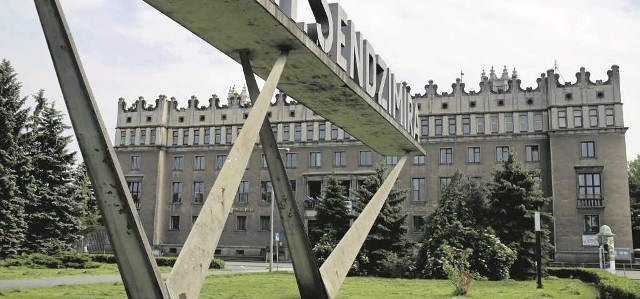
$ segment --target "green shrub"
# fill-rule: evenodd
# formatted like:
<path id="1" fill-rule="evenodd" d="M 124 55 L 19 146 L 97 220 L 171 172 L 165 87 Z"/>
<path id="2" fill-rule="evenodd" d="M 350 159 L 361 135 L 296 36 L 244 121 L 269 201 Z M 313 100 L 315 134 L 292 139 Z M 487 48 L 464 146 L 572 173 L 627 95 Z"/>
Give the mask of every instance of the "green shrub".
<path id="1" fill-rule="evenodd" d="M 50 255 L 39 253 L 35 253 L 26 255 L 16 256 L 5 260 L 0 263 L 0 266 L 28 267 L 36 269 L 43 268 L 54 268 L 52 269 L 69 268 L 82 269 L 97 268 L 99 264 L 92 262 L 90 257 L 86 254 L 74 252 L 58 252 L 60 253 Z"/>
<path id="2" fill-rule="evenodd" d="M 375 267 L 375 271 L 379 277 L 399 278 L 411 278 L 415 272 L 414 257 L 406 256 L 401 256 L 394 252 L 390 252 L 386 251 L 382 260 L 377 261 Z"/>
<path id="3" fill-rule="evenodd" d="M 563 278 L 571 278 L 569 277 L 580 279 L 581 281 L 595 284 L 600 294 L 600 298 L 605 299 L 640 299 L 640 284 L 637 282 L 631 279 L 615 275 L 600 269 L 568 268 L 549 268 L 548 272 L 552 275 Z"/>
<path id="4" fill-rule="evenodd" d="M 464 296 L 469 292 L 471 276 L 470 275 L 470 266 L 468 261 L 472 251 L 471 249 L 460 249 L 443 244 L 440 248 L 444 254 L 443 266 L 443 270 L 454 287 L 453 296 Z"/>

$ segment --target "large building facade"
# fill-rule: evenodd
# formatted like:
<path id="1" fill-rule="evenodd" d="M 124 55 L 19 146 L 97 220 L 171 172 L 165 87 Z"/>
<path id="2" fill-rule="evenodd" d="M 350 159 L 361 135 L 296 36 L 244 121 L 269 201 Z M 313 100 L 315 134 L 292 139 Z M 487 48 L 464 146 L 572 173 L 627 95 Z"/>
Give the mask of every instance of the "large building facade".
<path id="1" fill-rule="evenodd" d="M 416 93 L 413 100 L 420 116 L 420 141 L 428 155 L 415 157 L 403 168 L 397 186 L 410 190 L 403 208 L 409 215 L 407 224 L 411 238 L 422 238 L 423 218 L 436 208 L 441 193 L 457 169 L 480 179 L 488 179 L 492 169 L 499 167 L 510 150 L 529 168 L 540 170 L 539 185 L 546 195 L 552 197 L 553 226 L 554 257 L 556 261 L 577 262 L 598 261 L 596 234 L 600 225 L 608 224 L 616 235 L 616 247 L 632 248 L 625 146 L 625 137 L 618 67 L 614 65 L 607 74 L 609 80 L 592 82 L 583 67 L 576 75 L 577 82 L 560 84 L 557 75 L 550 69 L 538 79 L 536 88 L 521 88 L 515 69 L 511 75 L 505 70 L 499 77 L 492 68 L 488 77 L 483 71 L 479 91 L 465 91 L 465 84 L 457 80 L 450 92 L 440 93 L 430 80 L 423 94 Z M 115 142 L 116 150 L 148 238 L 155 250 L 165 253 L 178 253 L 250 110 L 250 103 L 246 89 L 239 92 L 231 88 L 224 106 L 215 94 L 204 107 L 192 96 L 186 108 L 179 108 L 176 100 L 160 96 L 151 107 L 141 98 L 129 107 L 120 99 Z M 333 174 L 350 190 L 354 190 L 379 162 L 397 164 L 398 157 L 379 155 L 338 127 L 305 107 L 278 94 L 268 113 L 305 225 L 312 225 L 315 214 L 314 205 L 321 196 L 327 177 Z M 260 145 L 256 144 L 216 252 L 218 256 L 264 256 L 269 243 L 270 203 L 270 180 Z M 281 253 L 286 259 L 286 238 L 280 233 Z M 276 208 L 275 231 L 282 232 Z"/>

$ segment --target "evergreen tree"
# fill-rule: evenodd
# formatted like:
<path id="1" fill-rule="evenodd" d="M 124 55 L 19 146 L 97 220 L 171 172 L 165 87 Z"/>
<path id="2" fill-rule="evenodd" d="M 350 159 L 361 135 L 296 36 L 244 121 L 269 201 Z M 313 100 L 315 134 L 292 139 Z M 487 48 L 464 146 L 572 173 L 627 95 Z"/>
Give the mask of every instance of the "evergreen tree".
<path id="1" fill-rule="evenodd" d="M 399 258 L 406 259 L 413 254 L 412 250 L 414 245 L 406 236 L 407 229 L 406 224 L 407 215 L 403 210 L 401 205 L 406 198 L 407 191 L 394 188 L 390 193 L 360 251 L 362 263 L 358 268 L 361 274 L 369 275 L 388 276 L 388 271 L 382 263 L 388 260 L 388 256 L 394 252 Z M 356 190 L 355 195 L 354 209 L 358 215 L 371 200 L 384 181 L 386 168 L 385 164 L 378 164 L 375 169 L 375 174 L 366 177 L 363 184 Z"/>
<path id="2" fill-rule="evenodd" d="M 82 225 L 85 229 L 84 233 L 89 232 L 100 226 L 102 221 L 94 191 L 88 175 L 88 171 L 84 162 L 81 162 L 76 168 L 74 172 L 74 181 L 76 186 L 75 191 L 75 200 L 82 203 L 83 211 L 81 221 Z"/>
<path id="3" fill-rule="evenodd" d="M 445 189 L 435 211 L 426 218 L 424 238 L 418 256 L 416 263 L 417 276 L 425 278 L 446 278 L 444 266 L 447 262 L 446 245 L 461 250 L 473 250 L 469 259 L 470 270 L 482 276 L 492 280 L 499 280 L 508 277 L 508 271 L 515 258 L 515 253 L 499 240 L 491 228 L 481 227 L 478 220 L 484 217 L 486 191 L 471 178 L 458 171 Z"/>
<path id="4" fill-rule="evenodd" d="M 550 198 L 544 197 L 535 178 L 540 171 L 526 169 L 522 163 L 514 159 L 513 153 L 509 153 L 508 159 L 503 164 L 501 169 L 494 170 L 492 174 L 492 180 L 489 185 L 490 192 L 487 217 L 485 217 L 486 225 L 492 227 L 501 241 L 517 253 L 517 258 L 510 270 L 510 276 L 515 279 L 531 279 L 535 277 L 536 246 L 534 228 L 534 211 L 540 211 L 542 220 L 542 243 L 543 265 L 548 261 L 547 253 L 552 250 L 549 227 L 552 221 L 552 216 L 543 210 L 550 202 Z"/>
<path id="5" fill-rule="evenodd" d="M 18 180 L 23 174 L 20 167 L 25 165 L 26 155 L 23 151 L 24 140 L 23 131 L 28 114 L 28 109 L 23 108 L 26 98 L 20 98 L 21 85 L 17 79 L 17 75 L 8 61 L 3 59 L 0 65 L 0 259 L 21 251 L 25 239 L 26 225 L 24 218 L 24 212 L 25 196 L 28 189 Z"/>
<path id="6" fill-rule="evenodd" d="M 63 123 L 63 114 L 58 110 L 44 97 L 44 93 L 41 89 L 38 94 L 34 96 L 37 104 L 32 117 L 32 160 L 34 167 L 33 175 L 37 182 L 34 196 L 25 205 L 27 225 L 27 238 L 26 245 L 31 252 L 52 252 L 69 249 L 82 230 L 81 219 L 83 212 L 82 202 L 77 200 L 77 193 L 73 175 L 74 158 L 75 152 L 70 153 L 67 148 L 71 140 L 71 136 L 63 136 L 65 130 L 71 127 Z"/>
<path id="7" fill-rule="evenodd" d="M 636 248 L 640 247 L 640 154 L 635 159 L 629 162 L 629 190 L 630 202 L 632 231 L 633 241 L 633 247 Z"/>
<path id="8" fill-rule="evenodd" d="M 317 210 L 315 225 L 309 235 L 311 244 L 316 244 L 324 234 L 331 234 L 331 239 L 339 241 L 349 228 L 352 217 L 351 212 L 345 203 L 345 199 L 348 192 L 344 186 L 340 185 L 335 175 L 331 175 L 328 180 L 327 185 L 323 192 L 323 197 L 316 206 L 316 212 Z"/>

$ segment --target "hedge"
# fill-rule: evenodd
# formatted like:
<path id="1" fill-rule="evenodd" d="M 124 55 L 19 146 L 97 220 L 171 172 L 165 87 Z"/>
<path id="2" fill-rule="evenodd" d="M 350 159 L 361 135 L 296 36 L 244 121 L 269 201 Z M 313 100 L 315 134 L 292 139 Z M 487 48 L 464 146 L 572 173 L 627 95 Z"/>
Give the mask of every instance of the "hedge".
<path id="1" fill-rule="evenodd" d="M 640 299 L 640 283 L 628 278 L 619 276 L 600 269 L 572 268 L 549 268 L 548 270 L 551 275 L 562 278 L 576 278 L 581 280 L 581 281 L 594 284 L 598 290 L 602 299 Z"/>
<path id="2" fill-rule="evenodd" d="M 91 259 L 96 262 L 105 263 L 116 263 L 115 255 L 110 254 L 94 254 L 96 255 L 91 255 Z M 173 266 L 177 258 L 178 257 L 155 257 L 158 266 Z M 211 263 L 209 267 L 211 269 L 223 269 L 225 266 L 225 262 L 220 259 L 214 258 Z"/>
<path id="3" fill-rule="evenodd" d="M 90 257 L 86 254 L 71 252 L 63 252 L 55 254 L 48 254 L 36 253 L 13 256 L 4 260 L 0 261 L 0 266 L 7 267 L 25 267 L 37 269 L 45 268 L 60 269 L 64 268 L 87 269 L 100 267 L 98 263 L 92 261 Z"/>

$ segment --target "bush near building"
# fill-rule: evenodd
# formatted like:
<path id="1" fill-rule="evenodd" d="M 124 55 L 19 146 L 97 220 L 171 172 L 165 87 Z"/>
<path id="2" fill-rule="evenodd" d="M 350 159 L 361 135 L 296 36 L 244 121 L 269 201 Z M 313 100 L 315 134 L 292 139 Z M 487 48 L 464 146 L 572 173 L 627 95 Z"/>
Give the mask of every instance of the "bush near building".
<path id="1" fill-rule="evenodd" d="M 631 279 L 613 274 L 600 269 L 570 268 L 548 268 L 548 274 L 562 278 L 577 278 L 584 282 L 594 284 L 597 288 L 601 299 L 640 299 L 640 284 L 637 282 Z"/>

